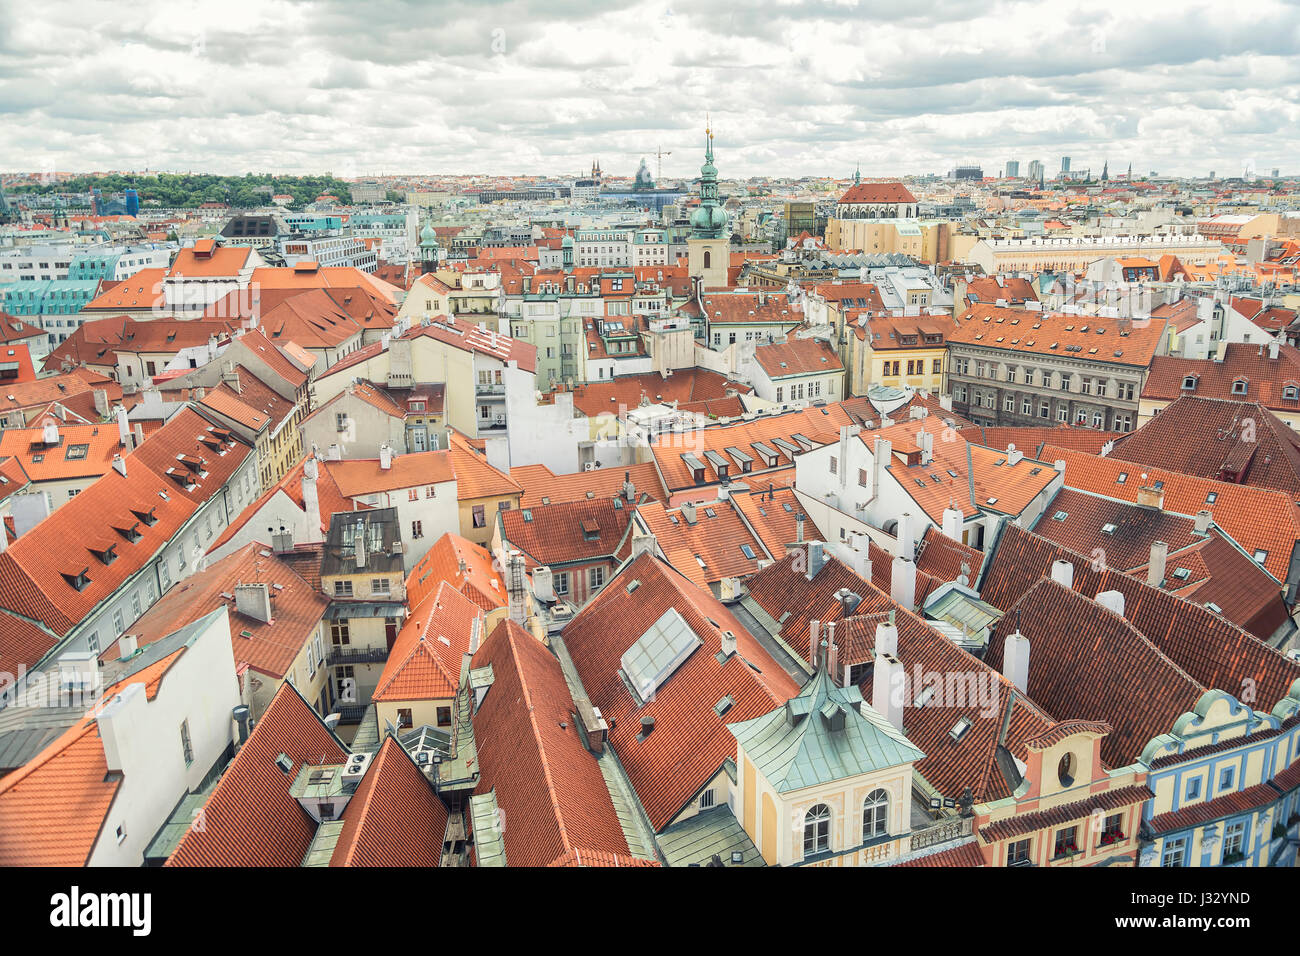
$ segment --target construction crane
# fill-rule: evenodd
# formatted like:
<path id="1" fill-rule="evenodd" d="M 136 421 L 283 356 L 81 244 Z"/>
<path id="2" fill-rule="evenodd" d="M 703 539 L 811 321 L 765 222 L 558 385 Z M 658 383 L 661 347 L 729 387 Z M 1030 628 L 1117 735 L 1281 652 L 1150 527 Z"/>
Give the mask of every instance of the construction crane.
<path id="1" fill-rule="evenodd" d="M 661 147 L 657 147 L 652 153 L 656 158 L 657 162 L 656 169 L 656 183 L 662 179 L 662 161 L 663 157 L 672 155 L 672 151 L 664 151 Z M 641 154 L 635 154 L 640 156 Z"/>

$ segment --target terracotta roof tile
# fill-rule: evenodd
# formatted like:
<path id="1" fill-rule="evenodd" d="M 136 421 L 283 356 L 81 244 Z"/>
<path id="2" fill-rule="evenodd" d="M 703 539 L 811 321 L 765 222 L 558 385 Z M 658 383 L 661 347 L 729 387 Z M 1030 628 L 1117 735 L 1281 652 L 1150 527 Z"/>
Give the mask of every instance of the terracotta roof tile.
<path id="1" fill-rule="evenodd" d="M 451 699 L 457 694 L 462 657 L 469 652 L 475 635 L 482 636 L 483 609 L 444 580 L 436 590 L 417 605 L 413 605 L 392 647 L 372 697 L 376 701 L 421 701 Z"/>

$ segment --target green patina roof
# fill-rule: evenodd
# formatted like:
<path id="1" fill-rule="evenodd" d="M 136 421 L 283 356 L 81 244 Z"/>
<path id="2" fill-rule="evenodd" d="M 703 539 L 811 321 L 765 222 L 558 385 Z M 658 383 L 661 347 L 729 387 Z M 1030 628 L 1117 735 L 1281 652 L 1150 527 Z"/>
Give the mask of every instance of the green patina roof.
<path id="1" fill-rule="evenodd" d="M 797 695 L 786 704 L 757 718 L 728 725 L 741 747 L 774 789 L 783 793 L 918 761 L 926 755 L 875 711 L 862 705 L 862 696 L 857 687 L 842 688 L 835 685 L 824 669 L 818 671 Z"/>

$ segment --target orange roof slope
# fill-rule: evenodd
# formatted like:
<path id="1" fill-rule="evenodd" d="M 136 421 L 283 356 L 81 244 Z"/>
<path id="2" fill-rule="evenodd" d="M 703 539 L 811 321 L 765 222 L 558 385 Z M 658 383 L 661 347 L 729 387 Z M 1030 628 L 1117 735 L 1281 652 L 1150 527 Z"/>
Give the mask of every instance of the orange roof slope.
<path id="1" fill-rule="evenodd" d="M 392 647 L 372 697 L 374 701 L 421 701 L 451 699 L 457 693 L 462 658 L 470 650 L 483 625 L 483 609 L 446 582 L 442 582 L 434 593 L 412 608 Z"/>
<path id="2" fill-rule="evenodd" d="M 449 813 L 428 780 L 395 738 L 388 736 L 384 741 L 342 814 L 344 824 L 330 860 L 330 866 L 439 867 Z"/>
<path id="3" fill-rule="evenodd" d="M 727 695 L 735 702 L 727 712 L 725 722 L 741 721 L 770 712 L 796 694 L 799 688 L 726 606 L 654 556 L 646 553 L 627 565 L 567 626 L 563 635 L 588 695 L 612 726 L 609 737 L 654 828 L 661 831 L 720 769 L 724 760 L 735 755 L 735 740 L 713 708 Z M 620 675 L 622 655 L 669 609 L 674 609 L 702 643 L 658 688 L 653 699 L 638 707 Z M 722 630 L 730 630 L 737 638 L 737 653 L 719 663 Z M 640 717 L 655 717 L 655 730 L 639 741 Z"/>
<path id="4" fill-rule="evenodd" d="M 465 437 L 453 429 L 449 433 L 449 454 L 457 485 L 457 495 L 459 500 L 522 494 L 523 488 L 507 474 L 489 463 L 484 455 L 473 448 Z"/>
<path id="5" fill-rule="evenodd" d="M 481 774 L 476 793 L 495 792 L 496 803 L 505 816 L 504 838 L 507 862 L 512 866 L 545 866 L 573 852 L 631 855 L 597 759 L 584 747 L 575 716 L 573 700 L 558 661 L 545 647 L 511 620 L 501 621 L 475 656 L 473 667 L 491 666 L 495 678 L 473 720 Z"/>
<path id="6" fill-rule="evenodd" d="M 524 489 L 519 507 L 529 508 L 543 505 L 606 497 L 622 494 L 625 482 L 629 480 L 633 483 L 635 497 L 639 502 L 646 496 L 655 501 L 666 501 L 668 497 L 653 461 L 622 467 L 600 468 L 590 471 L 557 475 L 544 464 L 517 466 L 510 469 L 511 478 Z"/>
<path id="7" fill-rule="evenodd" d="M 381 459 L 356 459 L 322 462 L 344 497 L 355 498 L 375 493 L 436 484 L 456 480 L 450 451 L 427 451 L 392 456 L 390 468 L 381 468 Z"/>
<path id="8" fill-rule="evenodd" d="M 493 557 L 488 550 L 453 532 L 445 532 L 421 558 L 410 571 L 406 580 L 407 606 L 415 607 L 436 590 L 442 582 L 447 582 L 483 609 L 491 611 L 507 605 L 506 589 Z"/>
<path id="9" fill-rule="evenodd" d="M 227 768 L 203 810 L 204 827 L 188 829 L 166 866 L 227 866 L 296 867 L 301 864 L 318 827 L 295 798 L 289 796 L 289 788 L 302 765 L 342 764 L 347 751 L 288 682 L 282 684 L 265 713 L 258 719 L 251 736 Z M 282 752 L 293 763 L 288 773 L 282 771 L 275 761 Z"/>

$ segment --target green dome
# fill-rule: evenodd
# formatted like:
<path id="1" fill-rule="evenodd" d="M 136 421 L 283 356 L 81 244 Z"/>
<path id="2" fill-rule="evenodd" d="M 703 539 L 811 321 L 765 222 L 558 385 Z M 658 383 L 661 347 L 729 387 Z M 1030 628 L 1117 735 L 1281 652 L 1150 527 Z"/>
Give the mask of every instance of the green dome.
<path id="1" fill-rule="evenodd" d="M 727 223 L 727 214 L 721 207 L 713 205 L 701 205 L 692 212 L 690 219 L 690 223 L 693 229 L 700 233 L 720 233 Z"/>
<path id="2" fill-rule="evenodd" d="M 436 244 L 437 240 L 436 232 L 430 223 L 426 223 L 420 234 L 420 245 Z"/>

